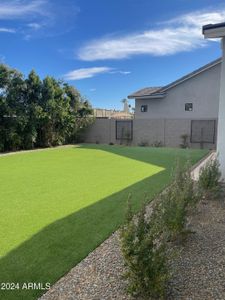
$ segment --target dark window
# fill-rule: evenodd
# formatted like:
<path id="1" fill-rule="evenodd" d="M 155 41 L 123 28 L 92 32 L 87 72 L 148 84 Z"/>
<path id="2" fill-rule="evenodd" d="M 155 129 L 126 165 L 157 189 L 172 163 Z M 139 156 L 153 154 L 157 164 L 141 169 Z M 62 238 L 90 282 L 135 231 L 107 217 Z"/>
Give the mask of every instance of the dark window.
<path id="1" fill-rule="evenodd" d="M 141 108 L 141 112 L 147 112 L 148 108 L 148 106 L 146 105 L 142 105 Z"/>
<path id="2" fill-rule="evenodd" d="M 193 111 L 193 103 L 185 103 L 185 111 Z"/>

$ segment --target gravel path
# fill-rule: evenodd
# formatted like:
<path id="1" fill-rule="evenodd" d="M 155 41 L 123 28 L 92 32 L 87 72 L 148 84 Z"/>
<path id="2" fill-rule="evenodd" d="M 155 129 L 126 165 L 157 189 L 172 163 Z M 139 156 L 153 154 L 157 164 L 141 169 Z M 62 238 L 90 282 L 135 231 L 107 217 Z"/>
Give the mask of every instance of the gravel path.
<path id="1" fill-rule="evenodd" d="M 189 236 L 183 247 L 184 248 L 178 247 L 179 254 L 173 263 L 174 271 L 174 277 L 171 279 L 168 299 L 197 299 L 202 300 L 225 299 L 225 198 L 224 196 L 219 200 L 203 201 L 199 206 L 195 214 L 192 216 L 190 229 L 194 231 L 195 233 L 189 235 Z"/>

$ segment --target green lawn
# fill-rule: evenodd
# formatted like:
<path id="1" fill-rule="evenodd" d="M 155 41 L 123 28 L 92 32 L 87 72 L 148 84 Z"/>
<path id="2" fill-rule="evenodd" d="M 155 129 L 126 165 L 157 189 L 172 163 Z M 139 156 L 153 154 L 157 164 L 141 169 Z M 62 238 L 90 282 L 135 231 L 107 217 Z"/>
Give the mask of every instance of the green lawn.
<path id="1" fill-rule="evenodd" d="M 132 193 L 132 201 L 136 210 L 140 207 L 146 193 L 150 199 L 167 185 L 170 181 L 172 169 L 178 157 L 183 163 L 189 159 L 194 164 L 207 153 L 207 151 L 158 148 L 131 147 L 99 145 L 83 145 L 22 153 L 0 157 L 0 282 L 9 282 L 22 283 L 30 282 L 53 283 L 74 266 L 118 228 L 123 220 L 128 193 Z M 8 291 L 0 290 L 0 299 L 35 299 L 44 291 L 36 290 L 20 290 Z"/>

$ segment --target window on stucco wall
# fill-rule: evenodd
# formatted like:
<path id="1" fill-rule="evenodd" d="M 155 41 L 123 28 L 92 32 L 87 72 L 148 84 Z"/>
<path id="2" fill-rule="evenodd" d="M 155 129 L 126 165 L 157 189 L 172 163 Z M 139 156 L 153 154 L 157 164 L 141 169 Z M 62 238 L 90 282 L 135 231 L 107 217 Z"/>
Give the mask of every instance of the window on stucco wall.
<path id="1" fill-rule="evenodd" d="M 148 106 L 146 105 L 141 105 L 141 112 L 147 112 L 148 108 Z"/>
<path id="2" fill-rule="evenodd" d="M 193 103 L 185 103 L 185 111 L 193 111 Z"/>

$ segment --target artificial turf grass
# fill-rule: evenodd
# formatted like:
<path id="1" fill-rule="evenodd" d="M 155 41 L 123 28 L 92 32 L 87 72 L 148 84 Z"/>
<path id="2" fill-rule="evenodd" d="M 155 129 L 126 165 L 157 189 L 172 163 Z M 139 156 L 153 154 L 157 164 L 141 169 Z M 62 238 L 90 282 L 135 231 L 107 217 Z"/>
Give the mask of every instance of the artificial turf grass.
<path id="1" fill-rule="evenodd" d="M 80 147 L 71 147 L 0 157 L 0 235 L 1 241 L 0 282 L 54 282 L 76 264 L 113 232 L 122 222 L 128 194 L 132 192 L 132 199 L 135 209 L 139 208 L 146 193 L 150 199 L 170 182 L 171 171 L 177 157 L 183 162 L 189 159 L 193 164 L 207 153 L 201 150 L 189 150 L 158 148 L 125 147 L 101 145 L 85 145 Z M 9 299 L 34 299 L 44 292 L 35 290 L 16 290 L 14 291 L 0 291 L 0 298 Z"/>

